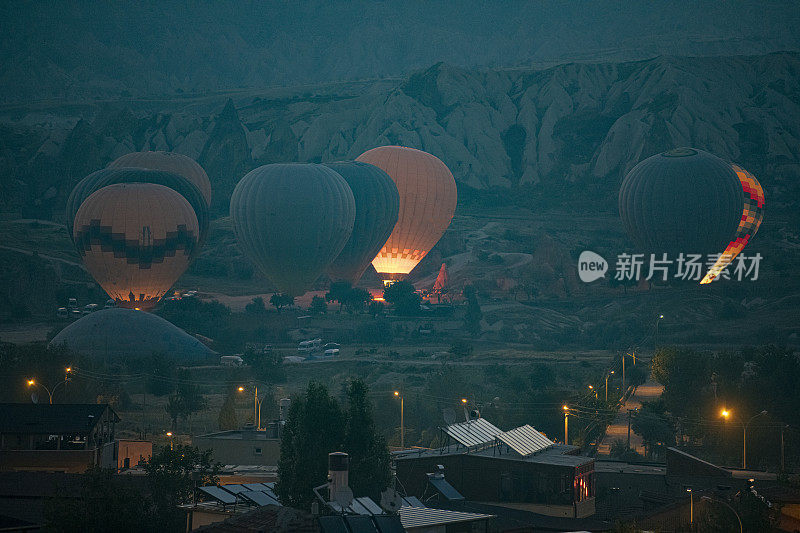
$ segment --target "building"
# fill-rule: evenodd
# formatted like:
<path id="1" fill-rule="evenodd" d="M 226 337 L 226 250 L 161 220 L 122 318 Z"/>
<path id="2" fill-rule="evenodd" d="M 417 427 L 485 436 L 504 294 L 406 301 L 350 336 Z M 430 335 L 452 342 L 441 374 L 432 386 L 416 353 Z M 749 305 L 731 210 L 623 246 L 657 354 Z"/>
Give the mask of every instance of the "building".
<path id="1" fill-rule="evenodd" d="M 101 451 L 101 466 L 104 468 L 114 468 L 118 472 L 137 467 L 152 456 L 152 442 L 140 440 L 122 439 L 117 439 L 104 445 Z"/>
<path id="2" fill-rule="evenodd" d="M 280 455 L 280 436 L 278 428 L 279 423 L 271 423 L 267 430 L 257 430 L 252 426 L 239 430 L 222 431 L 193 437 L 192 445 L 202 450 L 212 449 L 214 460 L 227 465 L 248 465 L 277 466 Z"/>
<path id="3" fill-rule="evenodd" d="M 45 404 L 7 403 L 0 406 L 0 471 L 37 470 L 42 471 L 83 473 L 89 466 L 101 464 L 101 454 L 105 445 L 114 441 L 115 425 L 120 419 L 108 404 Z"/>
<path id="4" fill-rule="evenodd" d="M 578 447 L 556 444 L 528 425 L 505 432 L 494 426 L 482 417 L 442 428 L 449 444 L 439 449 L 395 453 L 397 476 L 406 491 L 426 501 L 437 492 L 440 499 L 452 501 L 459 499 L 556 517 L 583 518 L 593 515 L 595 511 L 594 459 L 578 455 Z"/>

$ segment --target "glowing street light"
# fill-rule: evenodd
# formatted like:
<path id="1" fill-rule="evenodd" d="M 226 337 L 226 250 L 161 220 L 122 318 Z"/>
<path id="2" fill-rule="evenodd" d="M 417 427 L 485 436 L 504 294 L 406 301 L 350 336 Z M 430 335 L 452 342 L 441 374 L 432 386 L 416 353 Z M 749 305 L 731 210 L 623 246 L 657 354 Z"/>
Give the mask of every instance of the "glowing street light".
<path id="1" fill-rule="evenodd" d="M 610 375 L 615 373 L 616 372 L 612 370 L 606 375 L 605 380 L 605 401 L 607 404 L 608 400 L 608 380 L 610 376 Z"/>
<path id="2" fill-rule="evenodd" d="M 742 426 L 743 430 L 743 450 L 742 465 L 742 469 L 746 469 L 746 434 L 747 428 L 753 420 L 759 417 L 767 414 L 767 410 L 762 410 L 761 412 L 753 416 L 746 422 L 739 420 L 739 422 Z M 721 416 L 727 421 L 731 417 L 732 412 L 724 408 L 721 412 Z"/>
<path id="3" fill-rule="evenodd" d="M 171 431 L 167 431 L 169 432 L 166 432 L 166 436 L 170 438 L 170 449 L 173 450 L 174 450 L 173 434 Z"/>
<path id="4" fill-rule="evenodd" d="M 45 385 L 37 382 L 34 378 L 28 379 L 27 382 L 28 387 L 40 387 L 44 389 L 48 394 L 49 398 L 49 402 L 52 406 L 53 402 L 53 394 L 57 391 L 58 387 L 63 385 L 65 388 L 68 381 L 70 381 L 69 374 L 72 368 L 68 367 L 66 371 L 64 381 L 58 383 L 51 389 Z"/>
<path id="5" fill-rule="evenodd" d="M 399 391 L 394 391 L 394 396 L 400 399 L 401 405 L 401 414 L 400 427 L 401 445 L 401 449 L 405 449 L 404 442 L 404 398 Z"/>
<path id="6" fill-rule="evenodd" d="M 562 406 L 562 408 L 564 412 L 564 443 L 568 445 L 569 444 L 568 437 L 568 424 L 569 408 L 566 404 Z"/>
<path id="7" fill-rule="evenodd" d="M 257 385 L 254 384 L 254 425 L 256 425 L 257 430 L 261 430 L 260 419 L 260 412 L 261 404 L 266 396 L 259 400 L 258 395 L 258 390 Z M 245 391 L 245 386 L 239 386 L 237 390 L 241 393 Z"/>
<path id="8" fill-rule="evenodd" d="M 598 397 L 597 391 L 594 389 L 593 385 L 588 385 L 589 390 L 593 392 L 595 397 L 596 400 Z"/>

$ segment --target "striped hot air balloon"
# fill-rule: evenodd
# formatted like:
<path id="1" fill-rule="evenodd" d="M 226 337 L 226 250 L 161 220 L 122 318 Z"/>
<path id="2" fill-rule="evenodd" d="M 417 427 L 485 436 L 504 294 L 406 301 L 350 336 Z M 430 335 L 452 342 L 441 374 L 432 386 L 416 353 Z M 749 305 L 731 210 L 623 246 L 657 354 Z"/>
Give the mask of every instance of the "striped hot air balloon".
<path id="1" fill-rule="evenodd" d="M 212 194 L 212 189 L 210 181 L 205 171 L 199 164 L 189 157 L 178 153 L 159 151 L 144 151 L 125 154 L 109 164 L 108 168 L 136 167 L 154 170 L 160 170 L 174 173 L 184 177 L 196 186 L 202 194 L 206 204 L 210 206 Z"/>

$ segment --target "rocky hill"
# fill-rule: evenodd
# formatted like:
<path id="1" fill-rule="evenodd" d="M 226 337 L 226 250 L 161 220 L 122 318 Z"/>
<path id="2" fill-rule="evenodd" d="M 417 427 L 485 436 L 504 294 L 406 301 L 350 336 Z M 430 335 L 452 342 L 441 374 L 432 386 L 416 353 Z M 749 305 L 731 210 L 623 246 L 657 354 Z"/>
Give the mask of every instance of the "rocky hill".
<path id="1" fill-rule="evenodd" d="M 0 102 L 23 102 L 48 98 L 88 99 L 173 94 L 200 94 L 214 91 L 407 75 L 411 71 L 442 61 L 467 68 L 548 65 L 570 61 L 615 61 L 644 59 L 662 55 L 695 56 L 761 54 L 784 50 L 800 50 L 800 11 L 792 0 L 740 0 L 732 3 L 713 0 L 674 0 L 667 2 L 601 2 L 493 0 L 435 1 L 335 0 L 225 2 L 170 2 L 145 0 L 134 2 L 3 2 L 0 8 Z"/>
<path id="2" fill-rule="evenodd" d="M 777 53 L 768 55 L 706 58 L 668 57 L 621 63 L 572 63 L 544 69 L 468 70 L 440 63 L 400 80 L 331 84 L 288 89 L 242 91 L 204 97 L 120 100 L 74 104 L 8 105 L 0 109 L 0 200 L 9 214 L 58 217 L 65 198 L 76 181 L 124 153 L 136 150 L 173 150 L 197 159 L 206 169 L 214 186 L 215 213 L 226 214 L 229 194 L 245 172 L 261 164 L 295 160 L 320 162 L 354 158 L 368 148 L 384 144 L 399 144 L 421 148 L 442 158 L 454 173 L 464 196 L 471 189 L 524 190 L 526 195 L 541 202 L 568 194 L 607 212 L 615 211 L 615 194 L 620 179 L 638 161 L 660 151 L 688 144 L 738 162 L 758 175 L 772 201 L 798 197 L 776 193 L 798 190 L 800 147 L 800 54 Z"/>

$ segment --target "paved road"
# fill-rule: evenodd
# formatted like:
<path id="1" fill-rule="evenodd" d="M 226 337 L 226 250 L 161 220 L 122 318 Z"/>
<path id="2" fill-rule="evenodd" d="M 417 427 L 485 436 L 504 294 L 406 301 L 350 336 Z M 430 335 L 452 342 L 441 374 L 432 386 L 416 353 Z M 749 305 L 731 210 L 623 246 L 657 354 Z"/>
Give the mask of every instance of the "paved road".
<path id="1" fill-rule="evenodd" d="M 603 440 L 598 446 L 597 451 L 598 455 L 609 455 L 611 444 L 617 439 L 621 439 L 624 443 L 627 439 L 628 409 L 639 409 L 644 401 L 651 401 L 656 399 L 663 393 L 663 386 L 651 381 L 649 381 L 637 387 L 635 391 L 621 407 L 612 424 L 607 428 L 605 436 Z M 631 448 L 644 456 L 644 445 L 641 437 L 631 430 Z"/>

